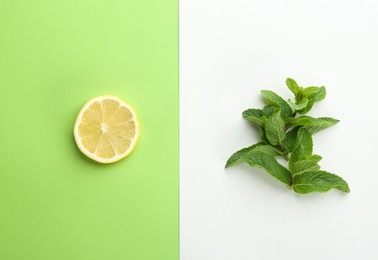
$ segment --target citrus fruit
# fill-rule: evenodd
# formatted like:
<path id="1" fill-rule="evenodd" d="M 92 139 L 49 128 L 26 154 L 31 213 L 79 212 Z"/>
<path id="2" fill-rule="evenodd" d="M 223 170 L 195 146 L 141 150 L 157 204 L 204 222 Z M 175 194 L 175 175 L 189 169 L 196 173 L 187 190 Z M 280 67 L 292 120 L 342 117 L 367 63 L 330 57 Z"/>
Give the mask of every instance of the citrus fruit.
<path id="1" fill-rule="evenodd" d="M 121 160 L 132 152 L 138 140 L 139 134 L 139 125 L 135 111 L 129 104 L 114 96 L 107 95 L 93 98 L 86 103 L 79 113 L 74 126 L 74 137 L 78 147 L 85 155 L 94 160 L 101 163 L 112 163 Z"/>

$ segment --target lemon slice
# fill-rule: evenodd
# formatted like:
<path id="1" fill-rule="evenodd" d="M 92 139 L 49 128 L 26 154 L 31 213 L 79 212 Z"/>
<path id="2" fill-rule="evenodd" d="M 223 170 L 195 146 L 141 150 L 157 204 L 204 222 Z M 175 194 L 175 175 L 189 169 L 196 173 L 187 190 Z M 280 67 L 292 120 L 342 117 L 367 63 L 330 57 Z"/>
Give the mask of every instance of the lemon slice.
<path id="1" fill-rule="evenodd" d="M 116 97 L 107 95 L 93 98 L 84 105 L 77 117 L 74 128 L 74 135 L 76 143 L 81 152 L 90 158 L 101 163 L 112 163 L 121 160 L 132 152 L 139 138 L 139 125 L 136 113 L 130 105 Z"/>

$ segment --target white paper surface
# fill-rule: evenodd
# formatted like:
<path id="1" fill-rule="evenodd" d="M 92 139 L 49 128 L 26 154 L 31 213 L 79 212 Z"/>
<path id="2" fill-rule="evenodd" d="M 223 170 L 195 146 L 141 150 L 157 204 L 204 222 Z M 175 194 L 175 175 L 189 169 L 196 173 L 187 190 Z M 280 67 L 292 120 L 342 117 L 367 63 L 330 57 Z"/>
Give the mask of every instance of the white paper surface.
<path id="1" fill-rule="evenodd" d="M 378 32 L 378 1 L 290 1 L 268 0 L 264 1 L 246 0 L 180 0 L 180 228 L 181 260 L 200 260 L 289 259 L 293 260 L 346 259 L 375 259 L 378 254 L 378 197 L 377 144 Z M 333 190 L 325 194 L 298 195 L 288 189 L 264 171 L 244 165 L 223 169 L 227 159 L 234 151 L 258 142 L 258 132 L 240 115 L 246 108 L 260 108 L 264 104 L 259 90 L 268 88 L 287 98 L 291 98 L 291 93 L 285 86 L 286 77 L 292 77 L 302 86 L 326 86 L 327 98 L 316 104 L 309 116 L 328 116 L 340 119 L 340 123 L 314 136 L 314 153 L 323 156 L 322 169 L 338 174 L 349 183 L 352 193 L 346 194 Z"/>

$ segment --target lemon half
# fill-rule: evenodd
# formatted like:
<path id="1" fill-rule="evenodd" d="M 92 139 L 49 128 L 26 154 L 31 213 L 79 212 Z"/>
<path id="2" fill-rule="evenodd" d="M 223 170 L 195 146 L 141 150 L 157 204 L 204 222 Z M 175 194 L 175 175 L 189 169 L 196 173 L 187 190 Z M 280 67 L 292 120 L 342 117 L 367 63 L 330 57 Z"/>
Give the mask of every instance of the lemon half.
<path id="1" fill-rule="evenodd" d="M 139 125 L 136 113 L 131 106 L 119 98 L 114 96 L 107 95 L 96 97 L 87 102 L 78 114 L 74 127 L 74 135 L 75 141 L 80 151 L 90 158 L 101 163 L 112 163 L 121 160 L 131 153 L 135 147 L 139 137 Z"/>

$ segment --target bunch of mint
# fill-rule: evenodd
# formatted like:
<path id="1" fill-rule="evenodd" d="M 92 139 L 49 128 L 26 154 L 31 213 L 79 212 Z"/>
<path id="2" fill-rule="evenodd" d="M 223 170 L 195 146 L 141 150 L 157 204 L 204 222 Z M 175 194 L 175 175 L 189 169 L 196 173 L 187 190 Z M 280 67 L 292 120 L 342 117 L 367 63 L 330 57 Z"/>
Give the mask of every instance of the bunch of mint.
<path id="1" fill-rule="evenodd" d="M 328 117 L 324 117 L 316 118 L 306 115 L 317 101 L 324 99 L 326 95 L 325 87 L 318 87 L 312 86 L 304 88 L 299 86 L 294 79 L 288 78 L 285 83 L 295 96 L 294 103 L 290 100 L 287 102 L 273 91 L 263 90 L 261 92 L 268 104 L 262 109 L 251 109 L 245 110 L 242 114 L 244 118 L 257 124 L 260 132 L 261 142 L 242 149 L 234 153 L 228 160 L 225 167 L 229 167 L 242 163 L 246 163 L 252 167 L 258 167 L 265 170 L 274 177 L 285 184 L 289 188 L 298 193 L 304 194 L 312 192 L 326 192 L 333 188 L 345 192 L 350 192 L 347 182 L 337 175 L 321 170 L 318 164 L 322 157 L 313 153 L 313 146 L 312 135 L 313 135 L 339 122 L 339 120 Z M 282 157 L 286 159 L 288 167 L 285 166 L 277 161 L 277 157 Z"/>

